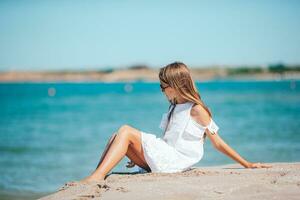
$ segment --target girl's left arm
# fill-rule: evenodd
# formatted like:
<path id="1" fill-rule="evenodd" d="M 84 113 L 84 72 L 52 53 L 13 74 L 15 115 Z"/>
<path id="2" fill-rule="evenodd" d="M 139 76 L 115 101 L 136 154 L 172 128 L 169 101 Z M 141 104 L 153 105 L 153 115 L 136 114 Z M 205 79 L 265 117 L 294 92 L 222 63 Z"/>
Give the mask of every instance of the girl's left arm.
<path id="1" fill-rule="evenodd" d="M 210 132 L 209 128 L 206 128 L 205 132 L 206 134 L 210 139 L 215 148 L 217 149 L 228 156 L 242 165 L 246 168 L 254 168 L 271 167 L 271 165 L 264 164 L 260 163 L 251 163 L 244 159 L 228 145 L 226 144 L 218 134 L 217 130 L 211 130 L 214 132 Z M 209 115 L 207 111 L 200 105 L 196 105 L 192 107 L 191 111 L 191 115 L 195 121 L 199 123 L 201 125 L 207 127 L 212 121 L 211 122 L 212 118 Z"/>
<path id="2" fill-rule="evenodd" d="M 227 144 L 225 142 L 218 134 L 217 132 L 212 133 L 207 129 L 206 128 L 206 133 L 207 135 L 210 139 L 216 149 L 228 156 L 242 165 L 246 168 L 266 168 L 273 167 L 270 165 L 264 164 L 257 162 L 259 163 L 253 163 L 249 162 L 243 158 Z"/>

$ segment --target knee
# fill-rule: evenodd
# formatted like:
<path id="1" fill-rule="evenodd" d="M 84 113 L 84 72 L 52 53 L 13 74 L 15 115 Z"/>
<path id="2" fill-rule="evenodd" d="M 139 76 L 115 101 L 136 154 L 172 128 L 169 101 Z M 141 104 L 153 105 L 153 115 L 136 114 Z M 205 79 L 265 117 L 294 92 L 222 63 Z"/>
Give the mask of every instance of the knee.
<path id="1" fill-rule="evenodd" d="M 126 125 L 122 125 L 118 130 L 118 135 L 123 136 L 129 136 L 130 131 L 129 131 L 131 127 L 130 126 L 125 124 Z"/>

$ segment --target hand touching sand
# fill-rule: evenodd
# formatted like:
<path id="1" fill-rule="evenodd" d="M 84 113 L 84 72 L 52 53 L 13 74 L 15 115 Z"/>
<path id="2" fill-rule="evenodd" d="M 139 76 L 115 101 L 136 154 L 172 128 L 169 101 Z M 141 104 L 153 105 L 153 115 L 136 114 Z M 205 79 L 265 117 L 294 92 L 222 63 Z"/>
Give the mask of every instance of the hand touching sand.
<path id="1" fill-rule="evenodd" d="M 128 161 L 126 166 L 127 168 L 131 168 L 135 166 L 135 163 L 134 162 L 130 160 L 131 161 Z"/>

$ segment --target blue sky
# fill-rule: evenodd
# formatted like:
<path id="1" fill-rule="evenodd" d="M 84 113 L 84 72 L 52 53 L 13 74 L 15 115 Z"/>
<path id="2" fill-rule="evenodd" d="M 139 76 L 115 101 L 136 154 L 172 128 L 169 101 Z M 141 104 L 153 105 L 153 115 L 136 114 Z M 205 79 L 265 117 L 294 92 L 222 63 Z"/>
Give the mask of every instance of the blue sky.
<path id="1" fill-rule="evenodd" d="M 126 67 L 131 65 L 144 64 L 155 67 L 160 67 L 176 60 L 184 62 L 190 66 L 219 65 L 266 65 L 281 62 L 288 64 L 300 64 L 300 1 L 268 1 L 264 0 L 242 1 L 212 1 L 125 1 L 95 1 L 91 0 L 81 1 L 46 1 L 0 0 L 0 70 L 87 69 L 93 69 L 111 67 Z"/>

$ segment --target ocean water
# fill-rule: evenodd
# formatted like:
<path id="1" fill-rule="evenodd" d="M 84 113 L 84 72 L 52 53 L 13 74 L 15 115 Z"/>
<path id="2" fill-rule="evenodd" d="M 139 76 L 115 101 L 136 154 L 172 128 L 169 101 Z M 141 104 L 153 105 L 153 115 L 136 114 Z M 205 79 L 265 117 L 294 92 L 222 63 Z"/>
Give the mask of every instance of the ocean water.
<path id="1" fill-rule="evenodd" d="M 152 133 L 159 136 L 163 133 L 158 127 L 162 113 L 167 111 L 169 104 L 165 96 L 160 90 L 158 83 L 136 82 L 132 83 L 0 83 L 0 191 L 5 192 L 9 191 L 16 192 L 41 193 L 54 192 L 67 181 L 78 180 L 90 174 L 96 167 L 107 140 L 120 126 L 127 124 L 145 132 Z M 212 112 L 214 120 L 220 128 L 219 133 L 223 140 L 235 150 L 244 158 L 252 162 L 289 162 L 300 161 L 300 81 L 293 80 L 277 81 L 224 81 L 196 82 L 202 99 Z M 208 138 L 206 139 L 204 153 L 204 157 L 196 166 L 207 166 L 228 164 L 236 162 L 213 148 Z M 111 171 L 116 172 L 130 172 L 138 168 L 128 169 L 124 166 L 129 159 L 125 158 Z"/>

